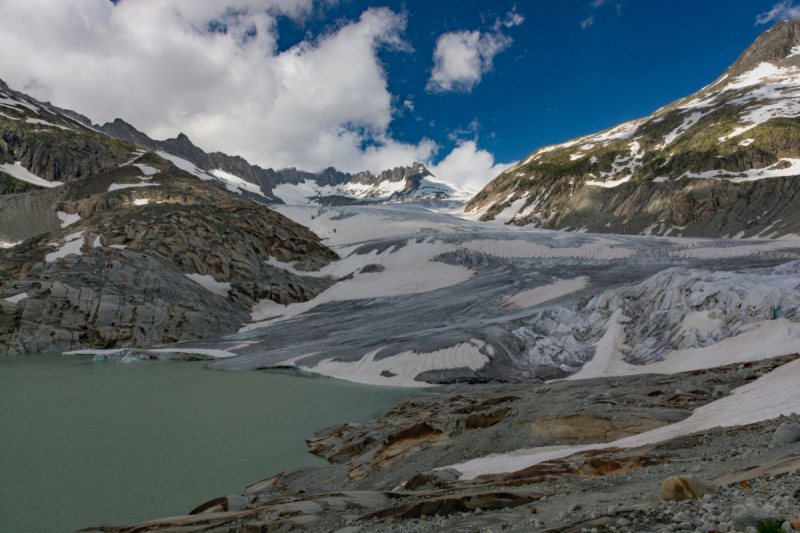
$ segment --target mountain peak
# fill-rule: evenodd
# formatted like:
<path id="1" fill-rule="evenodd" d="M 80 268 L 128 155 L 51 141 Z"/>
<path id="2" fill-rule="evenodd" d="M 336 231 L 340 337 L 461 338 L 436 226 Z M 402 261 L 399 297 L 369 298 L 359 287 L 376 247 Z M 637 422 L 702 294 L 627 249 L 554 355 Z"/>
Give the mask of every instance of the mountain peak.
<path id="1" fill-rule="evenodd" d="M 776 64 L 781 63 L 790 58 L 795 59 L 800 66 L 800 55 L 795 54 L 797 48 L 800 44 L 800 19 L 792 19 L 778 22 L 769 29 L 763 32 L 741 55 L 737 60 L 725 73 L 730 77 L 735 77 L 753 69 L 762 63 L 767 62 Z"/>

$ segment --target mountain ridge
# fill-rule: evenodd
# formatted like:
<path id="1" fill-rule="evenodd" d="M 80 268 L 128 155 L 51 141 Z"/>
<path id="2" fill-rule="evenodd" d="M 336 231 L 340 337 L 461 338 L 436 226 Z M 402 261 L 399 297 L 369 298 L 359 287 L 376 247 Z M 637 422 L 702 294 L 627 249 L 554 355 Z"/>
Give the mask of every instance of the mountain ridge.
<path id="1" fill-rule="evenodd" d="M 800 220 L 791 206 L 800 196 L 800 185 L 794 178 L 800 171 L 800 20 L 780 22 L 762 34 L 715 82 L 644 117 L 557 145 L 542 147 L 492 181 L 468 203 L 465 210 L 475 218 L 554 229 L 615 233 L 728 237 L 776 237 L 800 234 Z"/>
<path id="2" fill-rule="evenodd" d="M 251 164 L 241 156 L 231 156 L 222 152 L 206 152 L 198 147 L 183 133 L 174 138 L 158 141 L 152 139 L 118 117 L 112 122 L 94 127 L 113 137 L 149 150 L 164 151 L 186 159 L 203 171 L 210 172 L 221 170 L 259 186 L 269 200 L 278 203 L 285 203 L 284 199 L 274 193 L 275 189 L 283 185 L 296 186 L 291 188 L 283 187 L 285 198 L 301 203 L 348 204 L 429 200 L 447 200 L 466 201 L 474 192 L 440 180 L 423 180 L 434 177 L 426 167 L 420 163 L 384 170 L 376 175 L 368 170 L 352 174 L 339 171 L 331 166 L 319 172 L 308 172 L 293 167 L 275 170 Z M 309 182 L 315 183 L 309 187 L 297 187 Z"/>

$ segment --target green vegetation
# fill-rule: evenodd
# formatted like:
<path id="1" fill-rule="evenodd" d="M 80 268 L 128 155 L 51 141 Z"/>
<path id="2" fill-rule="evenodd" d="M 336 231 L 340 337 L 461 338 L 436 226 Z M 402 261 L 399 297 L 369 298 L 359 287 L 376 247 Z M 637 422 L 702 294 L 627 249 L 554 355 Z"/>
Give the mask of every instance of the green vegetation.
<path id="1" fill-rule="evenodd" d="M 20 180 L 0 171 L 0 195 L 6 194 L 26 192 L 42 188 Z"/>
<path id="2" fill-rule="evenodd" d="M 781 527 L 781 524 L 774 520 L 762 520 L 757 523 L 756 527 L 757 533 L 782 533 L 783 531 Z"/>

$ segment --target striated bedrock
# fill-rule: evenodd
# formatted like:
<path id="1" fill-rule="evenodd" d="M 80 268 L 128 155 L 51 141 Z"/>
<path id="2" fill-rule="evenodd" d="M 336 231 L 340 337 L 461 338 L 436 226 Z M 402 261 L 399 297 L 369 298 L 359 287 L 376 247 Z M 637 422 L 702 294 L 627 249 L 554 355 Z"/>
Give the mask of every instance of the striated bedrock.
<path id="1" fill-rule="evenodd" d="M 778 236 L 800 233 L 800 222 L 792 206 L 799 190 L 795 179 L 800 173 L 800 57 L 792 51 L 800 42 L 800 20 L 782 21 L 766 32 L 714 83 L 687 97 L 661 108 L 649 117 L 621 124 L 609 130 L 538 150 L 488 184 L 465 208 L 473 216 L 512 224 L 596 232 L 723 237 Z"/>
<path id="2" fill-rule="evenodd" d="M 304 276 L 338 258 L 312 232 L 262 205 L 181 170 L 154 154 L 139 155 L 136 163 L 71 182 L 57 188 L 7 196 L 0 201 L 0 216 L 6 239 L 25 241 L 9 249 L 0 250 L 0 354 L 74 350 L 86 348 L 143 348 L 234 333 L 249 319 L 251 310 L 259 301 L 268 300 L 283 304 L 307 301 L 328 288 L 335 280 L 325 276 Z M 268 264 L 275 261 L 293 265 L 291 271 Z"/>
<path id="3" fill-rule="evenodd" d="M 222 296 L 201 290 L 176 267 L 162 260 L 139 252 L 109 248 L 95 248 L 81 255 L 73 254 L 52 262 L 36 263 L 21 279 L 5 281 L 2 289 L 3 295 L 14 293 L 25 297 L 18 301 L 13 298 L 0 299 L 0 354 L 70 351 L 88 347 L 112 348 L 126 346 L 148 347 L 153 345 L 202 338 L 210 334 L 232 332 L 249 317 L 247 311 Z"/>

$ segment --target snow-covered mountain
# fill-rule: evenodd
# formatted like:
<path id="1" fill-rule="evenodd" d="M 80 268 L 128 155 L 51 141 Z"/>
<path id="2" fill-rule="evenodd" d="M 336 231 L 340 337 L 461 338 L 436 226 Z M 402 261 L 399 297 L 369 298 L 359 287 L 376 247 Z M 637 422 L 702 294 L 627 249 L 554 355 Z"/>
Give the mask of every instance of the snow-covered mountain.
<path id="1" fill-rule="evenodd" d="M 625 123 L 608 130 L 557 145 L 541 148 L 488 184 L 467 206 L 467 211 L 484 220 L 496 220 L 519 225 L 531 224 L 547 228 L 630 233 L 743 237 L 774 237 L 800 233 L 800 217 L 793 203 L 800 190 L 800 125 L 800 20 L 782 21 L 761 35 L 720 78 L 698 92 L 656 111 L 649 117 Z"/>
<path id="2" fill-rule="evenodd" d="M 308 178 L 295 183 L 289 182 L 278 185 L 272 192 L 286 204 L 299 205 L 314 203 L 331 205 L 354 204 L 411 202 L 418 201 L 440 201 L 467 202 L 476 192 L 436 178 L 420 162 L 408 167 L 400 167 L 385 171 L 376 176 L 368 172 L 363 172 L 337 182 Z"/>
<path id="3" fill-rule="evenodd" d="M 341 205 L 419 201 L 444 201 L 461 204 L 473 197 L 476 192 L 435 178 L 421 163 L 415 163 L 409 167 L 399 167 L 384 171 L 377 175 L 367 172 L 352 174 L 340 172 L 333 168 L 328 168 L 320 172 L 307 172 L 293 168 L 277 170 L 263 168 L 249 163 L 241 157 L 228 155 L 220 152 L 207 153 L 193 144 L 187 136 L 181 133 L 177 138 L 160 141 L 155 141 L 122 120 L 117 118 L 114 122 L 95 127 L 111 136 L 149 150 L 168 155 L 174 163 L 206 180 L 218 181 L 231 190 L 236 189 L 251 195 L 256 201 L 302 205 L 312 203 Z M 179 163 L 175 158 L 179 158 L 184 163 Z"/>

